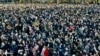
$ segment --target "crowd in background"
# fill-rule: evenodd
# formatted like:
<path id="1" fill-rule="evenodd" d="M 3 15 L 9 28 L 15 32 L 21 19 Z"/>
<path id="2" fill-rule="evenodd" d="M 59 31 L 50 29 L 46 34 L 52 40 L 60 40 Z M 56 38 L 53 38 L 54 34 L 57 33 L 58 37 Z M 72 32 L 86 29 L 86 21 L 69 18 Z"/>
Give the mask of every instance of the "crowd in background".
<path id="1" fill-rule="evenodd" d="M 74 7 L 76 8 L 66 7 L 61 6 L 59 7 L 47 8 L 43 8 L 35 9 L 37 8 L 32 9 L 28 7 L 27 6 L 24 10 L 16 9 L 11 10 L 9 9 L 3 10 L 5 9 L 0 10 L 0 55 L 3 56 L 100 56 L 100 7 Z"/>

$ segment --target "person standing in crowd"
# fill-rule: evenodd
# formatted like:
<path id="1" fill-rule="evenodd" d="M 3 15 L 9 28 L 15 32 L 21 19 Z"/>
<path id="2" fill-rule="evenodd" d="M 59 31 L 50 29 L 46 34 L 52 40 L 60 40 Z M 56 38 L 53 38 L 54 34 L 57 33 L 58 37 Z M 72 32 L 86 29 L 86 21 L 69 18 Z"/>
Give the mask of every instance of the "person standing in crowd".
<path id="1" fill-rule="evenodd" d="M 99 56 L 100 54 L 100 6 L 95 6 L 77 7 L 73 7 L 67 6 L 69 7 L 59 6 L 53 6 L 55 7 L 45 8 L 34 8 L 34 9 L 29 7 L 25 7 L 24 10 L 18 8 L 11 10 L 9 8 L 1 9 L 0 12 L 0 55 L 2 56 L 6 54 L 6 55 L 11 56 L 11 55 L 16 56 Z"/>
<path id="2" fill-rule="evenodd" d="M 47 46 L 44 52 L 44 56 L 50 56 L 50 52 L 48 47 Z"/>

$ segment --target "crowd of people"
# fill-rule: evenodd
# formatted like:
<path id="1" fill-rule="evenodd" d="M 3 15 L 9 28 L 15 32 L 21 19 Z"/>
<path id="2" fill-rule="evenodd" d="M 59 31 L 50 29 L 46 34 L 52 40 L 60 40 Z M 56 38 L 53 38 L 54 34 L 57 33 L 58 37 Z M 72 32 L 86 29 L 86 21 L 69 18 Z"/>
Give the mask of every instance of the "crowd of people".
<path id="1" fill-rule="evenodd" d="M 34 9 L 27 7 L 23 10 L 19 9 L 12 9 L 14 10 L 6 9 L 1 9 L 0 12 L 0 55 L 3 56 L 100 56 L 100 7 L 73 7 L 75 8 L 69 7 L 62 7 L 64 6 L 56 7 L 56 6 L 52 8 L 34 8 Z"/>

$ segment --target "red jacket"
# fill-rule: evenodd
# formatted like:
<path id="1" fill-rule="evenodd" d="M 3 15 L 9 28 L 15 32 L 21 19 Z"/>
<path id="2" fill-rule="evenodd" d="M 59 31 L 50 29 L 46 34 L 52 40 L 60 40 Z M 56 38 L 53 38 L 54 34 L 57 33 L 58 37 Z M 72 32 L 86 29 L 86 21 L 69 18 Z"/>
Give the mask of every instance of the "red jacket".
<path id="1" fill-rule="evenodd" d="M 48 49 L 47 48 L 44 52 L 44 56 L 49 56 L 50 53 Z"/>
<path id="2" fill-rule="evenodd" d="M 71 25 L 69 28 L 70 31 L 73 31 L 74 29 L 73 25 L 72 27 Z"/>

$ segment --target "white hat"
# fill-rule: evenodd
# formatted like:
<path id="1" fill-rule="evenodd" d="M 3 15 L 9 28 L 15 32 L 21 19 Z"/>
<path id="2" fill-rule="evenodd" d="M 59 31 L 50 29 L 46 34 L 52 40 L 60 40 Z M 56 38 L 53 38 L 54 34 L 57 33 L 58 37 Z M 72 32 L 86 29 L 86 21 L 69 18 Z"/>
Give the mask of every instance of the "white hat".
<path id="1" fill-rule="evenodd" d="M 72 56 L 76 56 L 74 53 Z"/>

